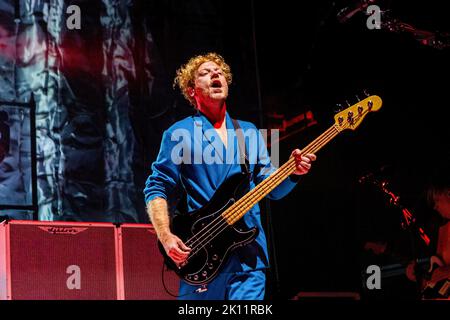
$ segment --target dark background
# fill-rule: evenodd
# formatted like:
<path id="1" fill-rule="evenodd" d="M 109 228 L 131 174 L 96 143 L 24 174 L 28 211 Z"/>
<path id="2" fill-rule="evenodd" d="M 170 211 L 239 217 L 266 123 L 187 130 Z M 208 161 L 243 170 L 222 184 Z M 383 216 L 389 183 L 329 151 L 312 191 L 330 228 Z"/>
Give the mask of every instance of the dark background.
<path id="1" fill-rule="evenodd" d="M 280 157 L 285 161 L 293 148 L 305 146 L 332 124 L 337 104 L 356 103 L 364 89 L 383 98 L 383 108 L 377 113 L 370 114 L 355 132 L 345 132 L 318 153 L 318 159 L 310 173 L 302 179 L 297 188 L 283 200 L 271 203 L 271 244 L 273 263 L 269 292 L 283 298 L 291 298 L 301 291 L 350 291 L 370 295 L 362 286 L 365 268 L 372 263 L 389 265 L 411 259 L 407 232 L 401 229 L 401 210 L 390 205 L 388 199 L 376 186 L 359 184 L 359 176 L 372 172 L 389 180 L 391 187 L 401 198 L 404 205 L 426 223 L 430 214 L 425 205 L 424 187 L 436 176 L 444 176 L 448 170 L 448 121 L 446 117 L 450 49 L 439 49 L 423 45 L 410 34 L 367 29 L 365 15 L 359 12 L 345 23 L 339 23 L 336 18 L 337 11 L 355 1 L 310 1 L 306 2 L 278 1 L 246 1 L 183 1 L 172 7 L 157 8 L 159 22 L 153 26 L 155 39 L 169 82 L 178 66 L 194 54 L 212 51 L 220 52 L 231 66 L 234 76 L 228 108 L 232 116 L 251 121 L 262 127 L 270 126 L 269 113 L 277 112 L 287 119 L 311 109 L 318 123 L 281 142 Z M 377 1 L 382 9 L 391 9 L 391 15 L 419 29 L 431 31 L 450 31 L 450 26 L 442 2 Z M 400 276 L 383 282 L 392 296 L 414 296 L 414 287 Z M 389 252 L 376 257 L 363 248 L 366 241 L 381 241 L 388 244 Z M 177 92 L 174 97 L 176 109 L 181 114 L 190 110 Z M 258 73 L 262 105 L 258 104 Z"/>
<path id="2" fill-rule="evenodd" d="M 388 181 L 389 185 L 432 235 L 435 212 L 426 207 L 425 186 L 436 179 L 448 180 L 448 128 L 449 48 L 439 49 L 424 45 L 411 34 L 367 29 L 365 16 L 361 11 L 344 23 L 339 23 L 336 17 L 341 8 L 355 5 L 358 1 L 312 1 L 140 0 L 108 1 L 74 0 L 61 2 L 81 5 L 83 29 L 79 31 L 63 30 L 61 64 L 58 71 L 65 76 L 76 97 L 72 98 L 61 84 L 57 94 L 66 104 L 58 103 L 54 118 L 58 120 L 61 109 L 69 115 L 67 123 L 61 120 L 61 128 L 49 127 L 56 133 L 77 115 L 93 114 L 86 126 L 89 130 L 98 129 L 99 144 L 104 147 L 105 88 L 119 88 L 111 100 L 112 119 L 119 123 L 118 132 L 131 126 L 136 145 L 113 153 L 134 162 L 133 175 L 127 172 L 127 185 L 136 186 L 136 196 L 122 186 L 114 190 L 136 205 L 139 222 L 147 223 L 142 190 L 159 148 L 162 132 L 174 122 L 194 112 L 178 91 L 171 88 L 176 69 L 194 55 L 214 51 L 222 54 L 234 73 L 227 108 L 233 117 L 253 122 L 260 128 L 274 127 L 277 123 L 274 113 L 287 120 L 310 110 L 318 124 L 303 128 L 280 143 L 280 159 L 285 162 L 294 148 L 302 148 L 333 124 L 338 105 L 355 104 L 365 90 L 384 99 L 380 112 L 369 114 L 357 130 L 344 132 L 318 153 L 313 169 L 285 199 L 263 206 L 272 264 L 268 279 L 268 297 L 292 298 L 302 291 L 348 291 L 371 297 L 414 297 L 414 286 L 401 275 L 384 280 L 382 292 L 374 293 L 364 289 L 366 267 L 371 264 L 385 265 L 402 264 L 413 258 L 407 232 L 401 229 L 401 213 L 375 185 L 358 183 L 359 178 L 369 173 Z M 421 30 L 450 32 L 450 22 L 444 1 L 431 0 L 422 2 L 376 0 L 382 10 L 390 10 L 392 16 Z M 109 189 L 103 193 L 103 170 L 94 164 L 105 164 L 101 147 L 96 160 L 83 158 L 90 168 L 101 196 L 88 196 L 103 215 L 104 209 L 97 199 L 114 198 Z M 115 42 L 129 50 L 106 76 L 100 72 L 108 64 L 115 65 L 101 48 L 113 34 Z M 132 28 L 125 24 L 101 26 L 101 17 L 112 19 L 106 12 L 113 7 L 130 20 Z M 378 257 L 363 247 L 370 241 L 387 243 L 387 251 Z M 13 35 L 13 4 L 21 1 L 1 1 L 8 9 L 3 21 Z M 91 209 L 75 207 L 92 219 Z M 122 72 L 115 79 L 107 78 L 118 71 Z M 427 256 L 427 250 L 420 250 L 420 256 Z M 130 210 L 127 201 L 120 207 Z M 48 36 L 48 30 L 42 27 L 42 34 Z"/>

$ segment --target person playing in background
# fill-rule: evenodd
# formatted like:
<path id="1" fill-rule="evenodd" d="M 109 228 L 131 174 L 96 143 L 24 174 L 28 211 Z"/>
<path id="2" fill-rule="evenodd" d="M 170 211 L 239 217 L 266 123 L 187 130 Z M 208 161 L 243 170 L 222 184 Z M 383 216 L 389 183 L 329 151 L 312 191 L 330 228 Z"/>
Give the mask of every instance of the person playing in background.
<path id="1" fill-rule="evenodd" d="M 426 190 L 427 196 L 427 201 L 430 208 L 439 215 L 437 219 L 433 219 L 435 239 L 431 245 L 433 254 L 430 259 L 430 266 L 426 274 L 420 277 L 420 287 L 422 292 L 423 298 L 428 299 L 450 299 L 450 206 L 450 185 L 448 181 L 449 176 L 442 172 L 429 185 Z M 418 281 L 416 274 L 416 262 L 411 262 L 407 268 L 406 274 L 409 280 L 414 281 Z"/>
<path id="2" fill-rule="evenodd" d="M 198 113 L 175 123 L 164 132 L 158 156 L 152 167 L 152 173 L 147 179 L 144 191 L 148 214 L 167 255 L 178 264 L 184 263 L 192 250 L 170 229 L 170 220 L 168 204 L 177 187 L 182 186 L 185 192 L 189 211 L 196 210 L 207 204 L 216 190 L 228 177 L 241 172 L 237 142 L 233 121 L 227 111 L 226 101 L 232 78 L 230 68 L 221 56 L 215 53 L 209 53 L 191 58 L 185 65 L 178 69 L 174 84 L 179 86 L 184 96 L 195 108 Z M 178 297 L 188 299 L 239 300 L 262 300 L 265 294 L 265 270 L 268 266 L 268 257 L 266 239 L 261 223 L 259 206 L 255 205 L 243 218 L 249 227 L 256 227 L 260 230 L 257 238 L 252 242 L 235 250 L 222 268 L 219 275 L 209 282 L 205 290 L 181 280 Z M 262 136 L 253 124 L 243 121 L 237 121 L 244 132 L 250 130 L 256 133 L 258 143 L 246 143 L 251 175 L 250 190 L 274 171 Z M 317 158 L 312 154 L 302 154 L 297 148 L 291 155 L 296 160 L 296 171 L 269 194 L 270 199 L 279 199 L 291 191 L 297 183 L 298 176 L 306 174 L 311 169 L 311 163 Z M 222 161 L 210 161 L 204 151 L 214 149 L 215 153 Z M 185 153 L 180 155 L 180 134 L 188 139 L 182 139 L 182 149 Z M 198 138 L 198 131 L 203 135 Z M 200 143 L 201 148 L 195 148 Z M 223 161 L 226 158 L 233 161 Z"/>

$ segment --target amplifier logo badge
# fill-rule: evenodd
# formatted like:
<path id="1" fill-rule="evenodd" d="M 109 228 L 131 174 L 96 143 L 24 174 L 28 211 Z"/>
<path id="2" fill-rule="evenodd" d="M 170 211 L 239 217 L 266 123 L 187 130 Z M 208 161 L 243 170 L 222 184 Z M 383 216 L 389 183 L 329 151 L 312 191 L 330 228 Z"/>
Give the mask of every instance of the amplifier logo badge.
<path id="1" fill-rule="evenodd" d="M 74 235 L 84 231 L 89 228 L 85 227 L 69 227 L 53 226 L 49 227 L 39 226 L 40 229 L 46 232 L 53 234 L 69 234 Z"/>

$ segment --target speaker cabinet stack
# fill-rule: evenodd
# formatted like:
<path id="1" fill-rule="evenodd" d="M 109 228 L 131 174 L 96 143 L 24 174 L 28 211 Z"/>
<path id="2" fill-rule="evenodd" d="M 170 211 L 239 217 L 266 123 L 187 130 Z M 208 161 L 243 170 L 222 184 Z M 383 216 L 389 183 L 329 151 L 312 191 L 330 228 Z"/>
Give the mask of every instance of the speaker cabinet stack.
<path id="1" fill-rule="evenodd" d="M 163 262 L 157 246 L 156 235 L 151 225 L 137 224 L 130 224 L 119 226 L 109 223 L 22 221 L 15 220 L 0 223 L 0 299 L 27 300 L 103 300 L 128 299 L 133 300 L 144 299 L 153 300 L 174 298 L 165 291 L 162 280 L 164 274 L 165 287 L 172 293 L 177 294 L 179 280 L 173 272 L 162 272 Z"/>

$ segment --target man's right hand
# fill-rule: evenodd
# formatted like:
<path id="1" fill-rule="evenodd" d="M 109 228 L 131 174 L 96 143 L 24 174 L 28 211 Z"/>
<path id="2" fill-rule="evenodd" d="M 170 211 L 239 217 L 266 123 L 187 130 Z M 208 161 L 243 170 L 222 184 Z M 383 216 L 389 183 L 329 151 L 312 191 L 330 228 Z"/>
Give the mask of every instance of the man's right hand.
<path id="1" fill-rule="evenodd" d="M 184 244 L 182 240 L 175 235 L 171 233 L 167 233 L 162 235 L 160 240 L 167 254 L 173 261 L 179 265 L 185 261 L 189 255 L 192 250 Z"/>
<path id="2" fill-rule="evenodd" d="M 170 223 L 167 200 L 163 198 L 156 197 L 156 198 L 150 201 L 147 206 L 147 211 L 157 234 L 159 240 L 164 248 L 166 253 L 178 266 L 186 260 L 190 253 L 191 249 L 184 244 L 182 240 L 175 235 L 170 230 Z"/>

